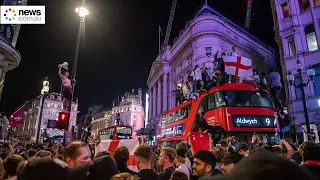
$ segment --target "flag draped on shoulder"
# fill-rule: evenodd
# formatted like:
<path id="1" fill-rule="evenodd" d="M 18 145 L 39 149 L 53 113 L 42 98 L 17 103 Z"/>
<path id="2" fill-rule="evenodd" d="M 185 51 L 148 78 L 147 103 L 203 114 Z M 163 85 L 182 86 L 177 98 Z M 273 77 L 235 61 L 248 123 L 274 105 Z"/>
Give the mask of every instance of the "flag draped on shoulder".
<path id="1" fill-rule="evenodd" d="M 235 75 L 235 76 L 244 78 L 247 77 L 252 76 L 252 60 L 244 57 L 238 56 L 224 56 L 223 58 L 225 66 L 225 72 L 228 74 Z"/>

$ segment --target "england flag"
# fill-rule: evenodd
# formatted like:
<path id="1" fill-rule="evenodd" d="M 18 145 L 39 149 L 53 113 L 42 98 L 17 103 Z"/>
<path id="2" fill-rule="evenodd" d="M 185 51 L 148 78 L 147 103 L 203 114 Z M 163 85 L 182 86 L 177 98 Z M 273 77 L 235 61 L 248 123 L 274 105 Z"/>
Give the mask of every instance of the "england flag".
<path id="1" fill-rule="evenodd" d="M 229 74 L 234 75 L 238 77 L 243 78 L 249 77 L 253 75 L 252 68 L 252 60 L 244 57 L 238 56 L 224 56 L 223 58 L 225 66 L 225 70 L 227 74 Z"/>
<path id="2" fill-rule="evenodd" d="M 135 159 L 134 152 L 136 149 L 140 144 L 138 140 L 136 139 L 124 139 L 122 140 L 101 140 L 101 141 L 95 148 L 95 153 L 97 153 L 103 151 L 107 151 L 111 153 L 113 155 L 116 148 L 120 146 L 124 146 L 128 148 L 129 152 L 129 160 L 127 161 L 127 165 L 129 169 L 133 171 L 138 172 L 138 168 L 137 168 Z"/>

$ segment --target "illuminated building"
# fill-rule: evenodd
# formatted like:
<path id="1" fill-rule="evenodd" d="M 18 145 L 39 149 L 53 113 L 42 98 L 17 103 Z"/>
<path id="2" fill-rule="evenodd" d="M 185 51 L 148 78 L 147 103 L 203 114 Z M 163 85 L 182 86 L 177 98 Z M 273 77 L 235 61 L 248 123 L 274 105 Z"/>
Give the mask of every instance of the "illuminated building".
<path id="1" fill-rule="evenodd" d="M 131 93 L 127 92 L 123 95 L 120 102 L 116 103 L 114 102 L 112 109 L 112 119 L 111 123 L 112 125 L 116 125 L 116 120 L 118 112 L 120 115 L 120 124 L 124 124 L 132 126 L 133 130 L 133 136 L 135 136 L 137 130 L 138 130 L 144 127 L 144 123 L 145 117 L 144 109 L 142 105 L 142 89 L 139 89 L 137 94 L 134 93 L 134 89 Z"/>
<path id="2" fill-rule="evenodd" d="M 92 123 L 91 134 L 92 135 L 93 135 L 95 139 L 98 135 L 99 130 L 100 130 L 107 127 L 111 126 L 112 111 L 111 110 L 109 111 L 103 111 L 95 115 L 94 115 Z"/>
<path id="3" fill-rule="evenodd" d="M 39 96 L 31 100 L 26 103 L 24 109 L 24 123 L 17 125 L 15 132 L 15 136 L 20 139 L 26 141 L 34 141 L 35 139 L 37 123 L 39 119 L 40 108 L 40 104 L 41 96 Z M 53 120 L 57 121 L 59 113 L 63 110 L 62 107 L 62 96 L 58 93 L 50 93 L 50 95 L 45 99 L 44 104 L 40 134 L 40 139 L 42 139 L 45 131 L 46 131 L 48 137 L 53 138 L 54 136 L 62 138 L 63 134 L 63 130 L 47 128 L 48 120 Z M 72 109 L 70 117 L 69 126 L 69 130 L 71 130 L 71 127 L 76 125 L 76 121 L 78 110 L 77 112 L 78 106 L 78 102 L 72 104 Z"/>
<path id="4" fill-rule="evenodd" d="M 287 105 L 290 115 L 295 121 L 297 133 L 300 140 L 303 133 L 302 125 L 306 122 L 305 113 L 309 116 L 310 124 L 316 124 L 319 133 L 320 127 L 320 108 L 318 103 L 320 95 L 320 51 L 319 47 L 320 43 L 320 0 L 271 0 L 272 12 L 274 21 L 275 39 L 279 46 L 282 72 L 282 76 L 285 78 L 289 71 L 295 75 L 294 83 L 299 84 L 297 61 L 298 59 L 302 66 L 302 75 L 303 83 L 308 82 L 307 69 L 310 65 L 315 71 L 314 83 L 311 82 L 308 87 L 304 87 L 305 97 L 308 112 L 304 113 L 302 93 L 301 89 L 289 85 L 288 81 L 284 80 L 284 88 L 286 95 L 286 102 L 282 103 Z"/>
<path id="5" fill-rule="evenodd" d="M 221 53 L 231 54 L 233 46 L 236 46 L 236 50 L 239 55 L 248 58 L 252 60 L 252 66 L 260 72 L 264 72 L 268 73 L 270 68 L 276 68 L 276 57 L 273 49 L 265 44 L 248 32 L 218 12 L 207 5 L 204 5 L 194 18 L 193 20 L 187 22 L 184 29 L 180 31 L 179 36 L 175 38 L 172 46 L 167 46 L 163 53 L 157 56 L 153 62 L 147 82 L 149 88 L 148 92 L 149 96 L 149 104 L 148 127 L 154 129 L 158 126 L 160 115 L 176 106 L 173 92 L 179 83 L 187 81 L 188 77 L 196 65 L 202 66 L 203 63 L 208 68 L 212 68 L 215 54 L 217 50 Z"/>

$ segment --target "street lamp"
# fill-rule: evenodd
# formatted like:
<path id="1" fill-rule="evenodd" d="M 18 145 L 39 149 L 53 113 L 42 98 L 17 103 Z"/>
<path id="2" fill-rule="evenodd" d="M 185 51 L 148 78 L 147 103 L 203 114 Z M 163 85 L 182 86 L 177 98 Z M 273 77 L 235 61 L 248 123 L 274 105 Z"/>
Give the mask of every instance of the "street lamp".
<path id="1" fill-rule="evenodd" d="M 86 8 L 82 7 L 77 7 L 76 9 L 75 7 L 75 11 L 80 17 L 81 18 L 85 18 L 85 16 L 89 15 L 89 12 Z"/>
<path id="2" fill-rule="evenodd" d="M 82 24 L 85 20 L 85 16 L 89 15 L 89 11 L 85 8 L 82 6 L 83 7 L 79 7 L 75 8 L 75 12 L 79 15 L 80 19 L 79 27 L 78 29 L 78 33 L 76 41 L 75 51 L 74 56 L 72 70 L 72 74 L 71 78 L 72 82 L 72 94 L 70 103 L 69 107 L 69 111 L 71 114 L 71 108 L 73 100 L 74 90 L 76 82 L 76 76 L 77 66 L 79 51 L 81 38 Z"/>
<path id="3" fill-rule="evenodd" d="M 36 144 L 40 143 L 39 142 L 40 132 L 42 119 L 43 109 L 46 96 L 47 97 L 49 90 L 49 82 L 47 76 L 46 78 L 43 82 L 43 87 L 41 91 L 42 96 L 41 97 L 41 102 L 40 111 L 38 124 L 37 129 L 36 140 Z"/>
<path id="4" fill-rule="evenodd" d="M 301 91 L 303 104 L 304 110 L 305 119 L 306 123 L 307 130 L 307 134 L 310 134 L 310 127 L 309 118 L 307 110 L 307 106 L 306 102 L 305 95 L 304 87 L 307 87 L 311 81 L 312 82 L 313 82 L 315 75 L 315 70 L 311 68 L 311 65 L 307 70 L 307 74 L 309 77 L 308 81 L 305 83 L 303 83 L 302 74 L 301 72 L 303 68 L 302 65 L 298 59 L 297 61 L 297 70 L 299 74 L 299 78 L 300 82 L 299 84 L 295 84 L 294 81 L 295 77 L 289 70 L 287 77 L 287 79 L 290 85 L 292 85 L 296 88 L 299 88 Z"/>

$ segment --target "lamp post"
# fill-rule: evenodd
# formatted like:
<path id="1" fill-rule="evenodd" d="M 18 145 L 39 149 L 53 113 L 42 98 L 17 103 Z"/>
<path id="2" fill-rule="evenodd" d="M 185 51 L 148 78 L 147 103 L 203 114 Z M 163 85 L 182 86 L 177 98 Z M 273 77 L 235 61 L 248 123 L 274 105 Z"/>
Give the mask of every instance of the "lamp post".
<path id="1" fill-rule="evenodd" d="M 39 118 L 38 122 L 36 138 L 36 144 L 40 143 L 39 142 L 40 132 L 42 122 L 42 118 L 43 110 L 45 99 L 47 97 L 49 90 L 49 82 L 47 76 L 46 78 L 43 82 L 43 87 L 41 91 L 41 102 Z"/>
<path id="2" fill-rule="evenodd" d="M 298 59 L 297 61 L 297 70 L 299 74 L 299 78 L 300 82 L 299 84 L 294 83 L 295 76 L 289 71 L 287 77 L 287 79 L 290 85 L 292 85 L 296 88 L 298 88 L 301 90 L 303 106 L 304 108 L 304 112 L 306 124 L 307 130 L 307 134 L 310 134 L 310 127 L 309 118 L 307 110 L 307 106 L 306 102 L 305 95 L 304 87 L 307 87 L 311 81 L 312 82 L 313 82 L 315 75 L 315 70 L 311 68 L 311 65 L 307 70 L 307 74 L 309 77 L 308 81 L 305 83 L 303 83 L 302 73 L 301 72 L 303 68 L 302 69 L 302 65 Z"/>
<path id="3" fill-rule="evenodd" d="M 79 15 L 80 19 L 79 27 L 78 32 L 77 38 L 76 41 L 75 51 L 74 56 L 72 70 L 72 77 L 71 75 L 72 83 L 72 95 L 69 107 L 69 111 L 71 114 L 71 108 L 73 100 L 75 84 L 76 84 L 76 78 L 77 66 L 79 51 L 81 39 L 82 24 L 85 22 L 85 15 L 86 17 L 89 13 L 89 12 L 86 8 L 82 7 L 77 7 L 76 9 L 75 7 L 75 12 Z"/>

